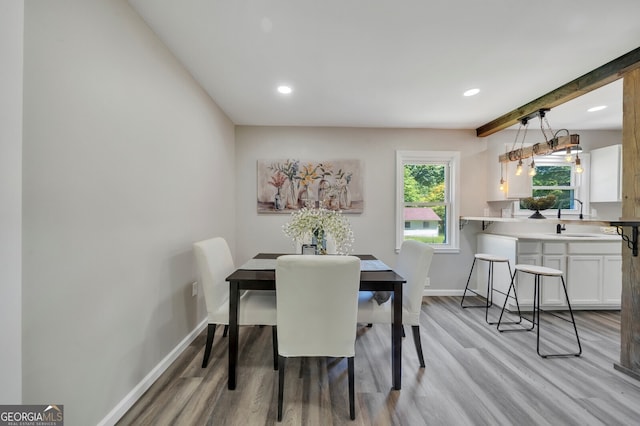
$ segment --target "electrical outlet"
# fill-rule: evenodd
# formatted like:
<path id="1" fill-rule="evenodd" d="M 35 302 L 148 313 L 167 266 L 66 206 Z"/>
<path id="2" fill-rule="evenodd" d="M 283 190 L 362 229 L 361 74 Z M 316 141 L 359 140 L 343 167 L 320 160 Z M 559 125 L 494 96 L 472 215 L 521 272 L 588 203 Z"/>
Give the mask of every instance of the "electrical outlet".
<path id="1" fill-rule="evenodd" d="M 197 281 L 196 281 L 192 283 L 192 295 L 193 297 L 197 296 L 198 292 L 198 285 Z"/>

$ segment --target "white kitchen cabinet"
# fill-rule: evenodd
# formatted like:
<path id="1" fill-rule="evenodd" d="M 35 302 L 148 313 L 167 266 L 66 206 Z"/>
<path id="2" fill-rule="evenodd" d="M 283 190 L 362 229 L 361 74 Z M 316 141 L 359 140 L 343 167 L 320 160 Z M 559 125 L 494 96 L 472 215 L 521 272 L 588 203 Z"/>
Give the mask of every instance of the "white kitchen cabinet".
<path id="1" fill-rule="evenodd" d="M 556 277 L 542 277 L 541 294 L 541 305 L 549 307 L 563 308 L 567 306 L 564 291 L 561 280 Z M 551 268 L 563 271 L 566 271 L 566 257 L 563 253 L 562 255 L 543 255 L 542 260 L 542 265 Z"/>
<path id="2" fill-rule="evenodd" d="M 622 146 L 619 144 L 596 149 L 591 151 L 590 190 L 590 202 L 618 202 L 622 201 Z"/>
<path id="3" fill-rule="evenodd" d="M 517 264 L 542 265 L 541 251 L 541 242 L 528 242 L 519 241 L 517 244 Z M 534 275 L 525 273 L 519 273 L 516 278 L 516 286 L 518 298 L 521 307 L 526 306 L 533 305 L 534 287 Z M 511 300 L 510 305 L 512 309 L 516 308 L 515 300 Z"/>
<path id="4" fill-rule="evenodd" d="M 619 255 L 613 255 L 609 256 L 604 256 L 603 261 L 603 287 L 602 299 L 603 303 L 608 304 L 619 305 L 621 301 L 622 273 L 622 257 Z"/>
<path id="5" fill-rule="evenodd" d="M 568 290 L 570 301 L 575 305 L 596 305 L 600 303 L 601 297 L 603 266 L 603 256 L 593 255 L 574 255 L 568 257 L 568 268 L 567 272 L 568 278 Z"/>
<path id="6" fill-rule="evenodd" d="M 512 260 L 512 265 L 521 264 L 541 265 L 563 271 L 570 302 L 573 309 L 619 309 L 621 300 L 621 250 L 622 246 L 619 241 L 582 241 L 568 238 L 565 240 L 525 239 L 493 234 L 478 234 L 477 241 L 479 252 L 489 253 L 507 257 Z M 543 277 L 541 288 L 541 305 L 544 310 L 562 310 L 567 308 L 565 296 L 560 279 L 553 277 Z M 530 310 L 533 304 L 534 278 L 533 274 L 519 273 L 516 282 L 516 289 L 520 306 L 525 310 Z M 498 264 L 495 269 L 494 288 L 506 292 L 511 280 Z M 477 277 L 478 287 L 485 289 L 487 275 L 486 271 Z M 504 296 L 496 292 L 493 300 L 501 307 L 504 302 Z M 510 299 L 507 306 L 511 311 L 516 309 L 515 301 Z"/>
<path id="7" fill-rule="evenodd" d="M 506 164 L 507 174 L 507 181 L 505 199 L 518 199 L 532 196 L 531 178 L 526 173 L 527 168 L 524 164 L 522 173 L 519 177 L 515 174 L 517 166 L 517 162 L 510 162 Z"/>
<path id="8" fill-rule="evenodd" d="M 619 307 L 621 300 L 622 265 L 621 248 L 621 242 L 599 242 L 592 243 L 572 242 L 567 244 L 568 248 L 567 265 L 568 287 L 569 295 L 572 305 L 585 308 L 606 306 L 611 307 Z"/>
<path id="9" fill-rule="evenodd" d="M 507 151 L 511 150 L 511 145 L 507 145 L 503 151 L 491 151 L 488 155 L 488 169 L 487 176 L 488 180 L 487 197 L 487 201 L 498 201 L 513 200 L 521 198 L 531 197 L 532 193 L 531 183 L 531 179 L 527 174 L 528 164 L 523 160 L 523 172 L 520 176 L 516 176 L 517 161 L 500 164 L 497 160 L 499 155 Z M 505 191 L 499 189 L 501 176 L 506 180 Z M 503 174 L 500 173 L 501 167 Z"/>
<path id="10" fill-rule="evenodd" d="M 516 278 L 516 282 L 515 282 L 519 304 L 521 308 L 525 305 L 533 305 L 534 287 L 534 274 L 519 273 Z M 523 255 L 518 255 L 518 264 L 539 265 L 541 264 L 541 257 L 538 255 L 525 254 Z M 515 300 L 510 300 L 510 305 L 512 309 L 516 308 Z"/>

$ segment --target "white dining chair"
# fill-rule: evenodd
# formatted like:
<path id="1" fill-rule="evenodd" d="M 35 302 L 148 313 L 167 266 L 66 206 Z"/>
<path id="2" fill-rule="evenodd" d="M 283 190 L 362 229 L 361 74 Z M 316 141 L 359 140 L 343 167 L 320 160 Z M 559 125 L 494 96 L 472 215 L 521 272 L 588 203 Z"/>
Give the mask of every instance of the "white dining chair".
<path id="1" fill-rule="evenodd" d="M 413 240 L 407 240 L 402 243 L 396 266 L 394 270 L 407 281 L 403 289 L 403 311 L 402 316 L 404 325 L 408 325 L 412 327 L 414 341 L 418 355 L 420 367 L 425 368 L 420 336 L 420 316 L 423 292 L 428 279 L 428 275 L 434 251 L 432 247 L 424 243 Z M 380 305 L 374 298 L 374 292 L 360 292 L 358 307 L 358 323 L 373 324 L 392 324 L 392 301 L 388 300 Z"/>
<path id="2" fill-rule="evenodd" d="M 291 357 L 348 357 L 349 400 L 350 418 L 355 419 L 354 359 L 355 353 L 357 302 L 360 281 L 360 259 L 354 256 L 316 255 L 286 255 L 277 258 L 276 276 L 279 380 L 278 395 L 278 421 L 282 421 L 285 371 L 285 359 Z"/>
<path id="3" fill-rule="evenodd" d="M 202 368 L 206 368 L 211 351 L 217 324 L 225 325 L 225 336 L 229 321 L 229 283 L 224 280 L 235 270 L 230 250 L 225 239 L 216 237 L 194 243 L 193 247 L 206 304 L 208 315 L 208 329 Z M 239 301 L 238 325 L 268 325 L 272 326 L 273 339 L 274 369 L 277 368 L 276 300 L 274 292 L 250 291 L 245 291 Z"/>

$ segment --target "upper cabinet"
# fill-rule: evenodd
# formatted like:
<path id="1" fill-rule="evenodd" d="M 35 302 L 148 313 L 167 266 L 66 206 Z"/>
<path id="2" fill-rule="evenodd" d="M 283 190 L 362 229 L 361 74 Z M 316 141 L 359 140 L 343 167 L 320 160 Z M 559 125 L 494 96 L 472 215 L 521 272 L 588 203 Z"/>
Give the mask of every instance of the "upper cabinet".
<path id="1" fill-rule="evenodd" d="M 622 146 L 619 144 L 596 149 L 591 151 L 591 167 L 590 178 L 591 202 L 618 202 L 622 201 Z"/>
<path id="2" fill-rule="evenodd" d="M 516 176 L 515 173 L 517 166 L 517 162 L 511 162 L 502 164 L 498 162 L 498 156 L 506 150 L 510 150 L 511 145 L 505 145 L 503 149 L 494 150 L 489 152 L 488 157 L 488 178 L 487 201 L 498 201 L 513 200 L 522 198 L 531 197 L 532 192 L 531 185 L 531 179 L 526 175 L 527 165 L 524 166 L 524 171 L 520 176 Z M 500 180 L 501 176 L 506 181 L 503 186 L 504 190 L 500 190 Z M 502 176 L 501 173 L 501 166 L 502 168 Z"/>
<path id="3" fill-rule="evenodd" d="M 527 167 L 525 166 L 522 174 L 518 176 L 515 174 L 517 167 L 517 162 L 511 162 L 503 164 L 506 168 L 506 176 L 507 180 L 504 192 L 504 200 L 513 200 L 522 198 L 531 197 L 532 193 L 531 180 L 527 175 Z"/>

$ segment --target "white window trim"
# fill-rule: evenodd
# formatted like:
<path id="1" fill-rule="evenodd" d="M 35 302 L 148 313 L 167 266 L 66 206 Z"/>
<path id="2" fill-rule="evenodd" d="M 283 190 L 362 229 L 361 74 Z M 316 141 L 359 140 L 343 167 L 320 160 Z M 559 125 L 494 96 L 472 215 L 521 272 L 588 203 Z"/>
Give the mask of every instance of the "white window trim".
<path id="1" fill-rule="evenodd" d="M 579 176 L 574 173 L 573 179 L 581 179 L 580 184 L 575 186 L 575 197 L 583 202 L 582 210 L 585 217 L 589 215 L 590 209 L 590 153 L 583 153 L 579 155 L 583 169 L 583 173 Z M 520 201 L 515 199 L 512 209 L 514 216 L 526 216 L 531 215 L 531 211 L 526 209 L 520 209 L 519 205 Z M 580 208 L 579 203 L 576 203 L 577 208 L 573 209 L 561 209 L 561 216 L 578 217 L 580 212 Z M 552 162 L 556 162 L 559 164 L 565 164 L 562 157 L 554 158 L 546 157 L 543 159 L 541 158 L 536 160 L 536 163 L 541 163 L 546 159 L 545 164 Z M 548 217 L 552 217 L 549 213 L 544 215 Z M 532 179 L 528 176 L 520 176 L 525 178 Z"/>
<path id="2" fill-rule="evenodd" d="M 404 239 L 404 217 L 403 213 L 404 203 L 404 164 L 427 164 L 435 162 L 447 162 L 449 165 L 449 184 L 447 189 L 454 192 L 449 194 L 449 198 L 451 206 L 447 223 L 449 224 L 449 240 L 448 244 L 433 244 L 436 253 L 460 253 L 459 234 L 460 183 L 460 152 L 454 151 L 396 151 L 396 252 L 398 252 Z"/>

